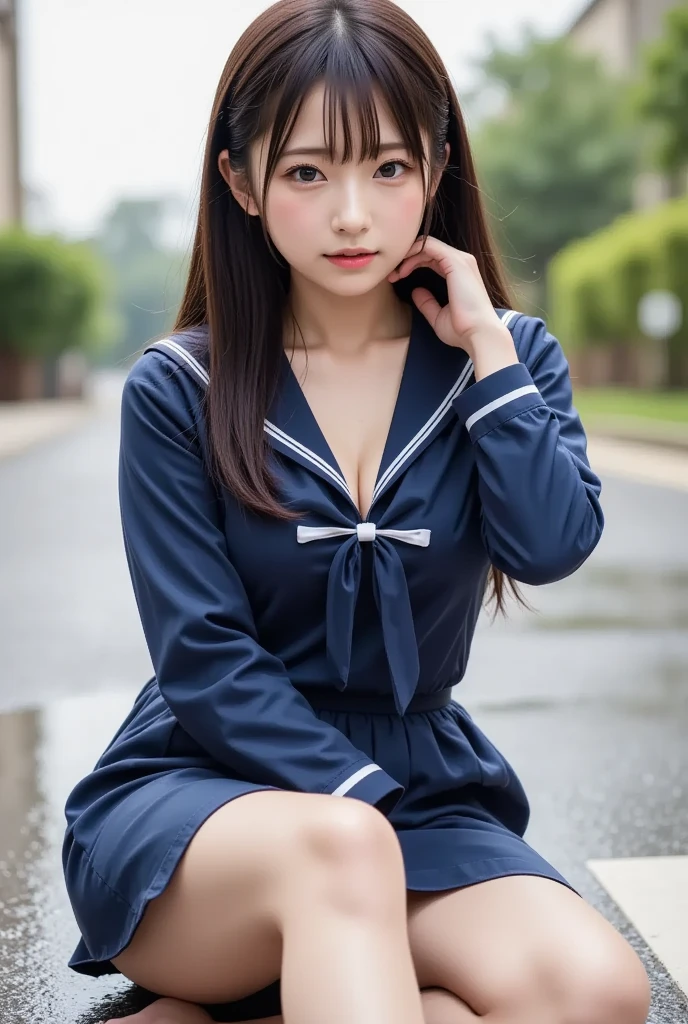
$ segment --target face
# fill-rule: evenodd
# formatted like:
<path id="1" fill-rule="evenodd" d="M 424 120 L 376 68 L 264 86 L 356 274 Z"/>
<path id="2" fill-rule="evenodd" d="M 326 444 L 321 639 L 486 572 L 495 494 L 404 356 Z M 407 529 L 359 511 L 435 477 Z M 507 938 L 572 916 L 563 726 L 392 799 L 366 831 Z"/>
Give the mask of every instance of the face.
<path id="1" fill-rule="evenodd" d="M 375 99 L 380 125 L 381 148 L 378 159 L 357 163 L 360 135 L 356 119 L 352 118 L 354 160 L 342 164 L 343 134 L 340 121 L 337 126 L 337 155 L 332 163 L 325 152 L 313 153 L 324 148 L 323 123 L 324 85 L 317 85 L 306 97 L 290 138 L 278 163 L 267 194 L 265 220 L 272 242 L 295 273 L 331 292 L 342 295 L 356 295 L 372 290 L 401 262 L 420 232 L 425 208 L 421 168 L 402 144 L 401 137 L 379 96 Z M 219 166 L 234 195 L 250 215 L 260 215 L 252 195 L 260 197 L 267 155 L 267 138 L 255 142 L 252 154 L 254 180 L 249 185 L 230 168 L 226 149 L 220 156 Z M 341 249 L 369 249 L 377 254 L 366 264 L 341 266 L 326 258 Z M 431 195 L 439 182 L 439 174 L 431 190 Z"/>

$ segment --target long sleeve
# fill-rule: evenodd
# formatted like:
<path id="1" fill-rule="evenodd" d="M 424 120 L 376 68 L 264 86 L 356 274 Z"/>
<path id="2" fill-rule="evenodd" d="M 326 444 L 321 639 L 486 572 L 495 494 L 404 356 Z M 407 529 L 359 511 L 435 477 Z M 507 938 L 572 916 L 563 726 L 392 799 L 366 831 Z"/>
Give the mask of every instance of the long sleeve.
<path id="1" fill-rule="evenodd" d="M 540 585 L 569 576 L 588 558 L 600 539 L 604 523 L 599 497 L 602 484 L 589 465 L 586 452 L 586 436 L 573 402 L 568 363 L 559 343 L 539 318 L 521 316 L 514 326 L 514 338 L 520 361 L 490 374 L 468 388 L 454 402 L 455 411 L 468 430 L 474 451 L 482 511 L 482 538 L 493 565 L 521 583 Z"/>
<path id="2" fill-rule="evenodd" d="M 120 509 L 126 554 L 144 633 L 161 693 L 182 727 L 218 762 L 254 781 L 290 790 L 356 797 L 388 813 L 403 794 L 404 788 L 349 742 L 342 732 L 319 719 L 303 695 L 292 686 L 282 662 L 259 644 L 255 622 L 241 579 L 230 561 L 222 521 L 222 503 L 204 467 L 188 377 L 158 352 L 144 355 L 129 374 L 123 390 L 119 474 Z"/>

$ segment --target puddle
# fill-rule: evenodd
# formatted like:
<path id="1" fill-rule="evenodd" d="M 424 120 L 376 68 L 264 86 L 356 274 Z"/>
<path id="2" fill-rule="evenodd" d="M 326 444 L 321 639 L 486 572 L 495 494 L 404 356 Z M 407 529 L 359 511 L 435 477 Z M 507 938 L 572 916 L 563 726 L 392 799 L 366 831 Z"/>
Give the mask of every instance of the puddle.
<path id="1" fill-rule="evenodd" d="M 688 631 L 688 610 L 672 609 L 649 609 L 646 613 L 635 615 L 625 614 L 585 613 L 556 616 L 550 614 L 546 616 L 534 616 L 528 627 L 533 630 L 598 631 L 610 631 L 617 630 L 640 631 L 646 630 L 655 631 L 659 629 L 683 631 Z"/>
<path id="2" fill-rule="evenodd" d="M 134 698 L 136 690 L 61 700 L 43 707 L 0 715 L 0 1020 L 5 1024 L 26 1024 L 46 1021 L 56 1024 L 86 1024 L 126 1012 L 119 991 L 132 988 L 124 979 L 84 979 L 69 970 L 65 964 L 79 938 L 64 887 L 60 856 L 64 825 L 63 806 L 71 787 L 92 767 Z"/>
<path id="3" fill-rule="evenodd" d="M 587 694 L 559 699 L 547 696 L 496 700 L 482 703 L 478 699 L 471 702 L 470 711 L 485 714 L 493 713 L 524 714 L 546 711 L 563 711 L 577 709 L 593 708 L 599 713 L 606 713 L 611 716 L 622 714 L 644 716 L 673 716 L 678 712 L 684 713 L 688 717 L 688 677 L 681 690 L 671 695 L 622 695 L 606 694 L 599 696 Z"/>
<path id="4" fill-rule="evenodd" d="M 605 586 L 624 591 L 644 592 L 650 589 L 660 589 L 683 593 L 688 599 L 688 568 L 660 569 L 654 567 L 636 568 L 621 566 L 602 566 L 593 564 L 586 569 L 585 576 L 586 584 L 593 586 Z"/>
<path id="5" fill-rule="evenodd" d="M 544 631 L 612 632 L 619 631 L 640 633 L 664 630 L 688 633 L 688 570 L 683 568 L 670 569 L 592 565 L 583 567 L 577 574 L 556 584 L 556 590 L 547 594 L 546 611 L 538 611 L 539 600 L 537 589 L 527 597 L 532 600 L 535 613 L 523 618 L 522 623 L 527 630 Z"/>

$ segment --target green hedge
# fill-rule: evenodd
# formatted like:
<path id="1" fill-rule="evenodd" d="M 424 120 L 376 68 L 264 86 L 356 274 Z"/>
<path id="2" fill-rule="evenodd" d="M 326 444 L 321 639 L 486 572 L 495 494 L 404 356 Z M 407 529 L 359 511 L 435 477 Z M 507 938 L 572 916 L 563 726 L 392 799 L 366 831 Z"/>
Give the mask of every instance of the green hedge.
<path id="1" fill-rule="evenodd" d="M 619 343 L 651 343 L 643 336 L 637 321 L 638 302 L 646 291 L 657 288 L 673 291 L 683 302 L 684 316 L 682 327 L 670 341 L 670 346 L 688 353 L 688 198 L 683 197 L 662 204 L 649 210 L 624 215 L 602 230 L 561 250 L 549 264 L 547 279 L 551 326 L 564 346 L 571 349 Z"/>
<path id="2" fill-rule="evenodd" d="M 16 226 L 0 232 L 0 349 L 27 356 L 50 357 L 72 348 L 95 352 L 108 348 L 115 342 L 121 324 L 112 305 L 111 281 L 106 266 L 86 243 L 65 241 L 56 235 L 36 235 Z"/>

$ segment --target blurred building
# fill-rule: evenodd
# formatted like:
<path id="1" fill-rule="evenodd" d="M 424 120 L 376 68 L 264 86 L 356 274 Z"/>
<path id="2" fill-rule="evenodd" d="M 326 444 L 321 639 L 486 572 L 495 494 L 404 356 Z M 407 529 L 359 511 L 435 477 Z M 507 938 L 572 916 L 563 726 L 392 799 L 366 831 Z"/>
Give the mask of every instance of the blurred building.
<path id="1" fill-rule="evenodd" d="M 19 121 L 18 98 L 17 44 L 15 0 L 0 0 L 0 226 L 13 222 L 20 222 L 22 218 L 22 200 L 19 161 Z"/>
<path id="2" fill-rule="evenodd" d="M 568 36 L 572 43 L 583 52 L 597 55 L 612 73 L 633 78 L 640 73 L 644 47 L 662 35 L 666 11 L 677 6 L 678 0 L 589 0 L 569 30 Z M 666 177 L 658 173 L 646 172 L 638 176 L 635 189 L 635 206 L 646 207 L 665 200 L 670 194 L 670 186 Z"/>
<path id="3" fill-rule="evenodd" d="M 677 5 L 677 0 L 590 0 L 569 30 L 570 39 L 583 50 L 598 54 L 613 72 L 632 76 L 639 71 L 643 45 L 661 36 L 666 12 Z"/>

